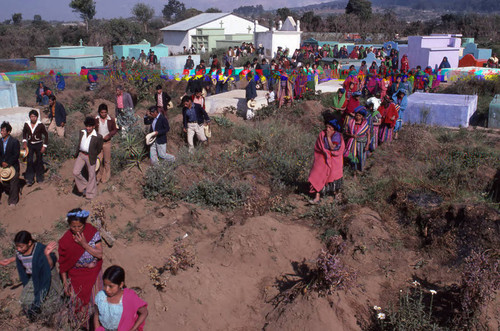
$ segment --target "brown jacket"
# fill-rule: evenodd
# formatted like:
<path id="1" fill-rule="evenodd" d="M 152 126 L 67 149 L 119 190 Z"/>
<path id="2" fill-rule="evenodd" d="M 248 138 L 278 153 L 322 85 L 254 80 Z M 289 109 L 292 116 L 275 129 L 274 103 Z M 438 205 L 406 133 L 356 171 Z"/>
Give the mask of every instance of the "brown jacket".
<path id="1" fill-rule="evenodd" d="M 23 133 L 23 138 L 22 142 L 28 142 L 32 144 L 44 143 L 43 144 L 44 147 L 47 147 L 48 141 L 48 133 L 44 125 L 39 121 L 37 122 L 35 127 L 33 131 L 32 128 L 30 124 L 30 121 L 26 121 L 24 125 L 22 133 Z"/>
<path id="2" fill-rule="evenodd" d="M 96 163 L 97 157 L 102 150 L 103 142 L 103 137 L 99 134 L 96 132 L 97 136 L 93 136 L 91 139 L 89 146 L 89 150 L 88 155 L 89 157 L 89 161 L 91 165 L 95 165 Z M 81 130 L 79 136 L 79 138 L 76 152 L 75 157 L 76 158 L 80 152 L 80 145 L 83 137 L 84 131 L 85 130 Z"/>
<path id="3" fill-rule="evenodd" d="M 107 125 L 109 133 L 109 139 L 106 140 L 105 141 L 103 136 L 103 141 L 105 142 L 110 141 L 112 137 L 116 134 L 118 130 L 117 128 L 115 119 L 111 117 L 108 114 L 107 121 Z M 95 117 L 95 129 L 97 133 L 99 132 L 100 118 L 99 114 L 98 116 Z"/>

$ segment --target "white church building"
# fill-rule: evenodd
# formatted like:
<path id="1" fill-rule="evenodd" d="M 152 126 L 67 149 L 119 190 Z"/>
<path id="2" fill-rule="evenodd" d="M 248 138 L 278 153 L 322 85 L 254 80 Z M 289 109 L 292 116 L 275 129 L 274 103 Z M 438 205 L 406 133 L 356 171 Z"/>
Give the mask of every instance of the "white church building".
<path id="1" fill-rule="evenodd" d="M 163 36 L 163 44 L 167 45 L 170 52 L 174 54 L 183 52 L 184 46 L 189 49 L 193 44 L 198 51 L 203 45 L 207 51 L 220 46 L 228 42 L 234 41 L 234 45 L 241 41 L 254 42 L 254 32 L 262 32 L 269 31 L 268 28 L 250 20 L 243 18 L 231 13 L 203 13 L 163 28 L 161 29 Z"/>

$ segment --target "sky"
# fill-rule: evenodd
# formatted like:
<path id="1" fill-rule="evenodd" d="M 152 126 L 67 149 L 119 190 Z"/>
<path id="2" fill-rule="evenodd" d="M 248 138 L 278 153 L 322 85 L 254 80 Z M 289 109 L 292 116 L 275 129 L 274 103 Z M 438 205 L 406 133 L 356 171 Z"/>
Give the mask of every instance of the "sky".
<path id="1" fill-rule="evenodd" d="M 35 14 L 41 15 L 43 20 L 76 21 L 80 20 L 78 14 L 73 12 L 69 6 L 70 0 L 0 0 L 1 11 L 0 12 L 0 21 L 10 19 L 13 13 L 21 13 L 24 19 L 31 20 Z M 205 10 L 210 7 L 215 7 L 224 12 L 229 12 L 241 6 L 254 5 L 262 4 L 265 9 L 274 9 L 284 7 L 294 7 L 323 2 L 320 0 L 274 0 L 271 5 L 261 0 L 205 0 L 201 1 L 193 0 L 178 0 L 185 4 L 186 8 L 195 8 L 199 10 Z M 161 10 L 168 0 L 96 0 L 96 18 L 106 18 L 131 17 L 131 9 L 135 3 L 140 2 L 146 3 L 155 9 L 155 15 L 161 16 Z"/>

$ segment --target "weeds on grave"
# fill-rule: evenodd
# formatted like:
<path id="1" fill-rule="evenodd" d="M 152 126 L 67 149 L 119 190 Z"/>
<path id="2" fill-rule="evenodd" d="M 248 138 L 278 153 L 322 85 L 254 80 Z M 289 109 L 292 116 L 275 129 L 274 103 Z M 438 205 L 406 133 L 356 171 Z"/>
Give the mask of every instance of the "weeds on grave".
<path id="1" fill-rule="evenodd" d="M 50 143 L 47 148 L 47 153 L 46 151 L 47 156 L 50 160 L 54 160 L 61 163 L 71 158 L 73 158 L 76 150 L 76 143 L 72 139 L 62 138 L 51 132 L 49 135 L 49 139 Z"/>
<path id="2" fill-rule="evenodd" d="M 135 233 L 137 232 L 139 228 L 137 224 L 137 221 L 136 223 L 132 223 L 130 220 L 126 225 L 124 229 L 121 229 L 117 235 L 117 238 L 121 238 L 125 239 L 130 242 L 134 237 Z"/>
<path id="3" fill-rule="evenodd" d="M 315 138 L 309 133 L 294 134 L 301 131 L 298 127 L 291 125 L 286 125 L 275 123 L 262 126 L 255 130 L 246 141 L 251 149 L 257 150 L 259 156 L 263 162 L 264 167 L 270 174 L 273 180 L 278 180 L 289 186 L 295 186 L 301 183 L 306 182 L 310 168 L 310 163 L 312 159 L 312 152 L 311 148 Z"/>
<path id="4" fill-rule="evenodd" d="M 473 330 L 485 328 L 480 321 L 481 315 L 489 303 L 494 300 L 495 294 L 500 287 L 500 266 L 498 253 L 495 254 L 490 250 L 480 253 L 475 251 L 465 260 L 465 264 L 462 276 L 459 298 L 461 305 L 459 314 L 456 319 L 457 325 L 463 325 L 465 330 Z"/>
<path id="5" fill-rule="evenodd" d="M 421 288 L 419 283 L 415 281 L 412 288 L 403 293 L 401 290 L 397 308 L 391 307 L 385 312 L 381 307 L 373 306 L 373 314 L 372 318 L 373 326 L 372 330 L 376 331 L 391 330 L 406 330 L 419 331 L 446 330 L 434 322 L 432 317 L 434 296 L 437 292 L 433 290 L 425 291 Z M 426 304 L 426 300 L 424 300 L 427 295 L 429 298 L 429 305 Z"/>
<path id="6" fill-rule="evenodd" d="M 177 186 L 177 176 L 175 172 L 175 164 L 168 162 L 159 162 L 147 169 L 145 176 L 145 182 L 143 188 L 144 197 L 150 200 L 160 197 L 166 198 L 173 201 L 180 199 L 180 192 Z"/>
<path id="7" fill-rule="evenodd" d="M 193 185 L 187 193 L 185 200 L 189 202 L 216 208 L 224 211 L 227 210 L 231 210 L 244 205 L 248 198 L 251 188 L 247 183 L 241 182 L 235 182 L 224 179 L 217 181 L 203 180 Z"/>
<path id="8" fill-rule="evenodd" d="M 12 277 L 12 274 L 15 268 L 15 267 L 12 263 L 11 265 L 3 267 L 0 268 L 0 288 L 3 289 L 14 284 Z"/>
<path id="9" fill-rule="evenodd" d="M 328 202 L 323 203 L 311 206 L 304 214 L 300 215 L 300 218 L 304 218 L 311 219 L 317 222 L 318 226 L 329 226 L 337 223 L 339 215 L 339 206 L 334 202 Z"/>
<path id="10" fill-rule="evenodd" d="M 214 116 L 210 118 L 213 121 L 219 126 L 224 128 L 228 128 L 234 126 L 234 123 L 226 117 L 222 116 Z"/>
<path id="11" fill-rule="evenodd" d="M 166 272 L 173 276 L 177 275 L 179 271 L 188 269 L 194 266 L 195 262 L 195 254 L 192 246 L 184 242 L 179 241 L 174 244 L 174 252 L 166 260 L 164 265 L 160 267 L 156 267 L 149 265 L 145 266 L 153 285 L 160 291 L 164 290 L 167 284 L 167 278 L 163 274 Z"/>
<path id="12" fill-rule="evenodd" d="M 73 112 L 79 112 L 86 116 L 90 114 L 92 110 L 90 106 L 89 107 L 89 102 L 91 102 L 91 98 L 86 95 L 82 95 L 74 100 L 70 106 L 68 108 L 68 112 L 72 113 Z"/>
<path id="13" fill-rule="evenodd" d="M 305 295 L 309 292 L 313 291 L 321 295 L 328 295 L 338 290 L 348 290 L 352 288 L 356 285 L 357 277 L 357 273 L 352 269 L 343 263 L 340 256 L 343 254 L 345 243 L 341 236 L 333 236 L 328 241 L 311 266 L 305 263 L 300 264 L 296 263 L 295 268 L 296 274 L 283 276 L 278 281 L 277 287 L 280 289 L 280 293 L 271 300 L 274 306 L 274 311 L 281 315 L 285 310 L 288 304 L 292 303 L 298 296 Z"/>

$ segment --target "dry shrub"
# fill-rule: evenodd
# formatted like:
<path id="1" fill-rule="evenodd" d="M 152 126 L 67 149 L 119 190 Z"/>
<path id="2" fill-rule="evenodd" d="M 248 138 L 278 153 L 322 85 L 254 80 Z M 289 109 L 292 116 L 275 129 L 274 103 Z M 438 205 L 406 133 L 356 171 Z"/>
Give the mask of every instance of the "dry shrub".
<path id="1" fill-rule="evenodd" d="M 174 244 L 174 252 L 166 260 L 165 264 L 160 267 L 155 267 L 148 264 L 145 268 L 153 284 L 158 290 L 163 291 L 166 287 L 168 278 L 163 275 L 166 271 L 172 275 L 176 275 L 181 270 L 186 270 L 194 266 L 196 257 L 193 246 L 190 245 L 181 241 L 179 241 Z"/>

